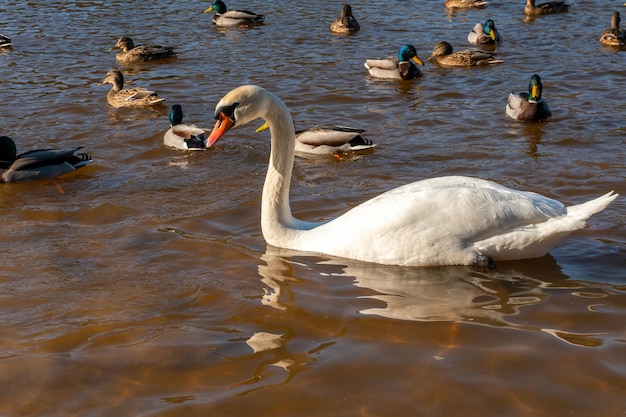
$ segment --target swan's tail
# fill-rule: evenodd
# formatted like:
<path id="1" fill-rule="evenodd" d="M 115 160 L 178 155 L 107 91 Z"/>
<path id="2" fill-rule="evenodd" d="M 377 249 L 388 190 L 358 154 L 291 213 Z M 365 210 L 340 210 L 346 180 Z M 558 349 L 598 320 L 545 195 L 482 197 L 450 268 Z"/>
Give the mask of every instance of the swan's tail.
<path id="1" fill-rule="evenodd" d="M 605 209 L 618 195 L 611 190 L 609 193 L 590 201 L 580 204 L 567 207 L 567 216 L 579 221 L 584 222 L 593 215 Z"/>
<path id="2" fill-rule="evenodd" d="M 568 207 L 566 215 L 556 217 L 540 223 L 523 226 L 507 233 L 498 235 L 473 244 L 478 253 L 488 255 L 495 261 L 502 260 L 512 260 L 539 257 L 547 253 L 565 237 L 575 230 L 585 227 L 587 219 L 596 213 L 606 208 L 618 195 L 612 191 L 604 195 L 588 202 Z"/>

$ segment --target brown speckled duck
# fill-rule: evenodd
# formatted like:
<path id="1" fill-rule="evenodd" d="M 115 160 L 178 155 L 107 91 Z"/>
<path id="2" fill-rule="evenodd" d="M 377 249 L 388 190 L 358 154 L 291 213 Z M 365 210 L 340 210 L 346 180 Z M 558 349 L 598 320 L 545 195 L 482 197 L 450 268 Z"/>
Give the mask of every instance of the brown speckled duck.
<path id="1" fill-rule="evenodd" d="M 116 54 L 116 60 L 121 63 L 140 62 L 144 62 L 174 57 L 178 55 L 177 54 L 172 47 L 166 47 L 154 44 L 140 45 L 135 46 L 131 38 L 122 35 L 118 40 L 115 46 L 114 46 L 109 50 L 120 49 L 122 50 Z"/>
<path id="2" fill-rule="evenodd" d="M 445 0 L 445 7 L 454 9 L 455 8 L 481 8 L 485 7 L 488 3 L 488 1 L 480 0 Z"/>
<path id="3" fill-rule="evenodd" d="M 361 28 L 358 22 L 352 14 L 352 9 L 350 5 L 344 4 L 342 8 L 341 16 L 337 18 L 331 23 L 330 28 L 331 32 L 339 34 L 348 34 L 357 32 Z"/>
<path id="4" fill-rule="evenodd" d="M 432 53 L 428 59 L 444 67 L 467 67 L 487 65 L 502 63 L 503 61 L 495 58 L 493 54 L 476 50 L 464 50 L 456 52 L 453 52 L 452 46 L 446 42 L 441 41 L 436 43 Z"/>
<path id="5" fill-rule="evenodd" d="M 620 16 L 618 11 L 614 11 L 612 15 L 611 22 L 611 27 L 605 30 L 601 35 L 600 39 L 600 43 L 605 46 L 614 47 L 620 47 L 626 45 L 626 32 L 619 27 L 620 21 Z"/>
<path id="6" fill-rule="evenodd" d="M 117 108 L 124 107 L 146 107 L 160 104 L 166 99 L 158 97 L 156 92 L 141 88 L 134 88 L 124 89 L 124 79 L 122 74 L 118 69 L 113 69 L 107 72 L 106 76 L 99 85 L 103 85 L 109 83 L 113 85 L 107 95 L 107 100 L 110 105 Z"/>
<path id="7" fill-rule="evenodd" d="M 524 10 L 525 14 L 530 16 L 551 14 L 563 12 L 567 11 L 569 9 L 569 5 L 564 2 L 566 1 L 552 1 L 536 5 L 534 0 L 527 0 L 526 5 Z"/>

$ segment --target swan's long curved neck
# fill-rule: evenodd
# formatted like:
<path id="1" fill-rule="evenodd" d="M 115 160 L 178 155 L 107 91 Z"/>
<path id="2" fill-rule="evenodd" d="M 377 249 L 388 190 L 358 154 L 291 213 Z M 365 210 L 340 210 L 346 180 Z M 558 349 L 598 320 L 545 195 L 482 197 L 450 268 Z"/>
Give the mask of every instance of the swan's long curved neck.
<path id="1" fill-rule="evenodd" d="M 301 221 L 293 217 L 290 206 L 289 197 L 291 178 L 294 164 L 295 136 L 294 125 L 290 114 L 286 106 L 272 95 L 273 105 L 266 106 L 266 113 L 262 116 L 268 123 L 271 134 L 271 146 L 270 159 L 263 190 L 261 214 L 261 223 L 263 234 L 267 242 L 276 246 L 283 246 L 285 241 L 293 238 L 303 230 L 311 229 L 317 224 Z"/>

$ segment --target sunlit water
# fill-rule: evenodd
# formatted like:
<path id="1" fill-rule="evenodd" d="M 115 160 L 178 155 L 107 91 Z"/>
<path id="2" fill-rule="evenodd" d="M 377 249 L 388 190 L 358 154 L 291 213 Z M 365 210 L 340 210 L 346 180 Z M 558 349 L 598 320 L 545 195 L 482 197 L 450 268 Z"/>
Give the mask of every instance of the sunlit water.
<path id="1" fill-rule="evenodd" d="M 2 264 L 0 268 L 0 415 L 5 416 L 565 416 L 613 416 L 626 414 L 626 333 L 623 328 L 626 311 L 626 209 L 623 196 L 544 258 L 500 264 L 491 272 L 462 267 L 430 268 L 387 267 L 266 248 L 259 226 L 260 195 L 269 149 L 268 132 L 256 134 L 252 125 L 234 130 L 207 152 L 179 152 L 162 147 L 169 105 L 180 102 L 189 122 L 210 128 L 215 104 L 228 90 L 245 83 L 261 84 L 287 102 L 299 128 L 323 122 L 363 127 L 378 146 L 373 153 L 344 158 L 297 159 L 294 174 L 291 205 L 297 216 L 311 220 L 328 218 L 385 190 L 418 179 L 444 175 L 478 176 L 576 204 L 613 190 L 625 196 L 625 52 L 603 49 L 597 40 L 621 2 L 573 1 L 571 13 L 524 21 L 522 2 L 493 1 L 488 8 L 449 14 L 440 2 L 370 2 L 352 5 L 362 29 L 356 36 L 332 36 L 327 27 L 341 9 L 341 2 L 314 3 L 295 0 L 228 4 L 266 14 L 266 25 L 253 29 L 217 31 L 203 2 L 23 2 L 6 4 L 0 17 L 0 32 L 13 37 L 14 49 L 0 53 L 2 112 L 0 133 L 14 138 L 21 150 L 82 145 L 94 158 L 93 164 L 59 180 L 0 186 Z M 493 18 L 505 41 L 496 51 L 506 63 L 489 68 L 441 69 L 427 63 L 418 82 L 371 81 L 362 65 L 365 59 L 394 55 L 401 44 L 413 43 L 424 61 L 437 40 L 447 40 L 457 49 L 467 48 L 466 35 L 475 23 Z M 111 109 L 104 99 L 109 86 L 97 86 L 109 69 L 117 66 L 111 47 L 120 35 L 176 47 L 181 55 L 170 62 L 121 67 L 129 83 L 157 90 L 169 104 L 154 110 Z M 510 90 L 525 90 L 532 72 L 540 72 L 553 120 L 527 126 L 507 119 L 503 110 Z"/>

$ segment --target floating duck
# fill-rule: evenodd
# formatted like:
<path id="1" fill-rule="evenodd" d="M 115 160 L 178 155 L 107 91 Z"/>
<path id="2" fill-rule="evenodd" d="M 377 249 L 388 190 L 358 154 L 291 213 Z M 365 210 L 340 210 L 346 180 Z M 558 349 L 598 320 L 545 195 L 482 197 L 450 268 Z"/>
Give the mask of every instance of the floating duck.
<path id="1" fill-rule="evenodd" d="M 215 15 L 212 21 L 219 27 L 225 27 L 242 26 L 246 27 L 261 24 L 265 21 L 265 16 L 246 10 L 228 10 L 224 2 L 220 0 L 215 0 L 212 5 L 212 6 L 205 10 L 204 13 L 215 11 Z"/>
<path id="2" fill-rule="evenodd" d="M 403 45 L 400 49 L 396 58 L 372 59 L 367 59 L 364 65 L 372 77 L 386 79 L 411 80 L 420 76 L 421 72 L 416 64 L 423 65 L 423 62 L 418 58 L 414 45 Z"/>
<path id="3" fill-rule="evenodd" d="M 167 146 L 184 150 L 202 150 L 206 149 L 206 138 L 204 130 L 193 125 L 188 125 L 183 123 L 183 116 L 182 107 L 177 104 L 172 106 L 169 115 L 170 127 L 166 132 L 164 136 L 164 144 Z"/>
<path id="4" fill-rule="evenodd" d="M 445 0 L 444 7 L 451 8 L 481 8 L 485 7 L 488 3 L 488 1 L 478 0 Z"/>
<path id="5" fill-rule="evenodd" d="M 144 107 L 157 105 L 165 101 L 165 99 L 158 97 L 156 92 L 139 87 L 135 88 L 124 89 L 124 79 L 122 74 L 118 69 L 113 69 L 107 72 L 106 76 L 99 85 L 103 85 L 109 83 L 113 85 L 107 95 L 107 100 L 110 105 L 117 108 L 124 107 Z"/>
<path id="6" fill-rule="evenodd" d="M 45 149 L 29 151 L 18 155 L 15 143 L 12 139 L 6 136 L 0 136 L 0 182 L 5 183 L 20 181 L 55 178 L 59 176 L 73 171 L 91 162 L 91 157 L 85 153 L 75 153 L 83 147 L 77 147 L 59 150 L 51 149 Z"/>
<path id="7" fill-rule="evenodd" d="M 502 40 L 500 35 L 495 26 L 495 22 L 491 19 L 487 19 L 484 23 L 477 23 L 469 34 L 467 38 L 470 43 L 479 44 L 500 44 Z"/>
<path id="8" fill-rule="evenodd" d="M 334 33 L 341 34 L 348 34 L 357 32 L 361 28 L 358 22 L 352 14 L 352 9 L 350 5 L 344 4 L 342 7 L 341 16 L 333 20 L 330 26 L 330 30 Z"/>
<path id="9" fill-rule="evenodd" d="M 552 1 L 536 5 L 535 4 L 535 0 L 527 0 L 526 5 L 524 11 L 526 15 L 543 15 L 564 12 L 568 11 L 569 5 L 564 2 L 566 1 Z"/>
<path id="10" fill-rule="evenodd" d="M 543 87 L 539 74 L 533 74 L 530 80 L 528 89 L 528 93 L 517 93 L 511 92 L 508 98 L 506 109 L 507 116 L 520 121 L 540 121 L 551 117 L 551 112 L 547 104 L 542 98 L 542 91 Z"/>
<path id="11" fill-rule="evenodd" d="M 114 46 L 109 50 L 120 49 L 122 50 L 116 54 L 116 60 L 121 63 L 139 62 L 143 62 L 168 58 L 173 57 L 177 55 L 172 47 L 168 47 L 152 44 L 135 46 L 131 38 L 122 35 L 118 40 L 115 46 Z"/>
<path id="12" fill-rule="evenodd" d="M 353 152 L 361 151 L 373 148 L 376 145 L 370 140 L 365 138 L 361 135 L 366 130 L 349 127 L 334 125 L 317 125 L 304 130 L 296 131 L 295 136 L 296 143 L 295 148 L 296 154 L 337 155 Z M 260 132 L 269 128 L 268 123 L 265 123 L 255 131 Z"/>
<path id="13" fill-rule="evenodd" d="M 488 65 L 502 63 L 503 61 L 495 58 L 493 54 L 482 51 L 474 50 L 464 50 L 456 52 L 453 52 L 452 46 L 446 42 L 441 41 L 436 43 L 432 53 L 427 60 L 433 61 L 444 67 L 466 67 Z"/>
<path id="14" fill-rule="evenodd" d="M 518 191 L 487 180 L 461 176 L 439 177 L 415 182 L 391 190 L 352 208 L 340 216 L 319 222 L 304 221 L 293 217 L 289 201 L 290 186 L 294 162 L 295 130 L 289 111 L 281 100 L 261 87 L 248 85 L 236 88 L 224 96 L 216 106 L 214 116 L 217 121 L 208 139 L 208 146 L 214 145 L 230 129 L 261 118 L 268 122 L 271 134 L 269 163 L 262 194 L 261 215 L 261 229 L 267 244 L 274 247 L 322 254 L 382 264 L 412 266 L 447 265 L 468 265 L 491 266 L 494 261 L 533 258 L 543 256 L 572 232 L 583 227 L 590 216 L 606 208 L 618 196 L 612 192 L 585 203 L 567 207 L 557 201 L 532 192 Z"/>
<path id="15" fill-rule="evenodd" d="M 2 34 L 0 34 L 0 48 L 6 48 L 11 47 L 12 43 L 11 39 L 8 37 Z"/>
<path id="16" fill-rule="evenodd" d="M 626 32 L 619 27 L 620 23 L 620 16 L 618 11 L 614 11 L 612 15 L 611 22 L 611 27 L 605 30 L 602 34 L 600 38 L 600 43 L 605 46 L 614 47 L 620 47 L 626 45 Z"/>

